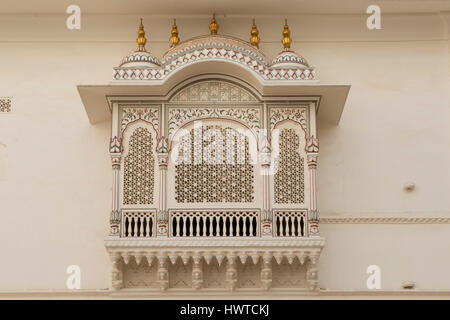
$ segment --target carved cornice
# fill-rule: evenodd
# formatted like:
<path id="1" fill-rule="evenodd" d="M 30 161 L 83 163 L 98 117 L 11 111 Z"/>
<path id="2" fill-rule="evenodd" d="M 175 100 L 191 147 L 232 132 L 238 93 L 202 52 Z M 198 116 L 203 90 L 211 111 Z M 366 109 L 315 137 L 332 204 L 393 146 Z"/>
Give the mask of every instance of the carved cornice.
<path id="1" fill-rule="evenodd" d="M 291 265 L 297 257 L 299 263 L 303 264 L 307 261 L 315 265 L 319 258 L 323 245 L 319 246 L 296 246 L 286 247 L 256 246 L 236 247 L 230 244 L 217 247 L 203 247 L 198 245 L 178 247 L 167 245 L 167 241 L 163 241 L 166 245 L 154 246 L 148 246 L 148 241 L 145 247 L 135 246 L 118 246 L 116 241 L 111 241 L 115 244 L 112 246 L 106 246 L 110 256 L 116 259 L 119 254 L 122 257 L 125 264 L 128 264 L 133 257 L 138 264 L 145 257 L 150 266 L 156 258 L 161 263 L 165 263 L 169 261 L 174 265 L 179 258 L 184 264 L 188 264 L 191 259 L 198 260 L 204 258 L 207 263 L 211 262 L 212 258 L 215 257 L 220 265 L 225 259 L 230 264 L 234 264 L 238 258 L 244 265 L 249 257 L 253 263 L 257 264 L 260 258 L 274 258 L 277 264 L 281 264 L 285 258 Z M 323 238 L 316 242 L 322 243 Z"/>
<path id="2" fill-rule="evenodd" d="M 156 238 L 148 239 L 127 239 L 115 237 L 107 237 L 105 240 L 105 246 L 108 248 L 144 248 L 153 249 L 162 248 L 165 250 L 170 250 L 194 248 L 199 250 L 206 249 L 212 249 L 219 248 L 224 251 L 247 250 L 252 250 L 251 248 L 266 250 L 281 248 L 291 249 L 308 248 L 322 248 L 325 244 L 325 238 L 320 237 L 302 238 L 269 238 L 247 239 L 232 239 L 228 238 L 220 239 L 170 238 L 160 239 Z"/>

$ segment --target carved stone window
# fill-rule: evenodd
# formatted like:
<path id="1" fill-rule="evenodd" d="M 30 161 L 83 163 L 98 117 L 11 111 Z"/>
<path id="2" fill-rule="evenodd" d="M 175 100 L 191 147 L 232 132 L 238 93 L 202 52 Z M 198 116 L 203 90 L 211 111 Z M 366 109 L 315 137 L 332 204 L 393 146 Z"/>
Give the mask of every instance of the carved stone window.
<path id="1" fill-rule="evenodd" d="M 248 138 L 236 130 L 215 125 L 210 125 L 192 129 L 182 139 L 179 154 L 175 168 L 175 198 L 178 203 L 225 202 L 252 202 L 254 198 L 254 168 L 250 162 Z"/>
<path id="2" fill-rule="evenodd" d="M 154 176 L 154 165 L 153 144 L 152 135 L 147 128 L 139 127 L 133 131 L 129 141 L 129 151 L 124 160 L 124 182 L 123 203 L 127 205 L 134 205 L 143 204 L 141 205 L 153 204 Z"/>
<path id="3" fill-rule="evenodd" d="M 278 165 L 278 169 L 275 175 L 275 181 L 274 185 L 275 193 L 275 203 L 304 203 L 304 159 L 299 152 L 299 136 L 294 129 L 286 128 L 281 130 L 279 138 L 279 142 L 280 156 Z"/>

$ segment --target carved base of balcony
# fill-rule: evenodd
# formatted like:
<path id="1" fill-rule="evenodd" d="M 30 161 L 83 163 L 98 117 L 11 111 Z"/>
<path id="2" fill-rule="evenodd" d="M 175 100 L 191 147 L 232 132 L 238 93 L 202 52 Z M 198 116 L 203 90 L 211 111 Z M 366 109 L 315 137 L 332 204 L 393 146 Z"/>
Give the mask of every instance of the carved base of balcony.
<path id="1" fill-rule="evenodd" d="M 142 290 L 175 292 L 188 290 L 197 291 L 212 291 L 216 292 L 227 291 L 266 291 L 289 290 L 312 292 L 318 291 L 318 276 L 317 263 L 322 249 L 325 243 L 325 239 L 320 237 L 300 238 L 269 238 L 249 239 L 235 238 L 231 239 L 171 238 L 147 238 L 127 239 L 116 237 L 108 237 L 105 241 L 105 245 L 110 255 L 112 263 L 112 290 Z"/>

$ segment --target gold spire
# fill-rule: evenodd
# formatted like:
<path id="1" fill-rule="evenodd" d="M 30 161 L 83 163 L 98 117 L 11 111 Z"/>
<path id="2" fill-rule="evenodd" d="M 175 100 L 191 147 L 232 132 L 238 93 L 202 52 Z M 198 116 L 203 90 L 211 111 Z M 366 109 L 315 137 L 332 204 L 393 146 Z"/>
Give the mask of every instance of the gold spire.
<path id="1" fill-rule="evenodd" d="M 289 27 L 287 23 L 287 19 L 285 19 L 285 23 L 283 32 L 282 33 L 283 37 L 281 42 L 282 42 L 283 45 L 285 50 L 287 50 L 290 48 L 292 40 L 290 36 L 290 32 Z"/>
<path id="2" fill-rule="evenodd" d="M 251 45 L 255 46 L 255 47 L 259 48 L 259 43 L 260 39 L 258 35 L 259 33 L 259 32 L 255 24 L 255 19 L 253 19 L 253 23 L 252 28 L 250 33 L 251 35 L 250 41 Z"/>
<path id="3" fill-rule="evenodd" d="M 145 51 L 145 47 L 147 40 L 145 36 L 145 33 L 143 23 L 142 24 L 143 20 L 144 19 L 140 18 L 140 22 L 138 34 L 138 39 L 137 37 L 136 41 L 138 45 L 138 51 Z"/>
<path id="4" fill-rule="evenodd" d="M 169 40 L 170 44 L 171 48 L 172 47 L 176 46 L 179 42 L 180 40 L 178 36 L 178 31 L 176 23 L 176 19 L 175 18 L 172 27 L 171 36 Z"/>
<path id="5" fill-rule="evenodd" d="M 219 26 L 216 21 L 215 17 L 215 13 L 213 13 L 213 16 L 210 24 L 209 27 L 211 35 L 217 35 L 217 34 L 219 27 Z"/>

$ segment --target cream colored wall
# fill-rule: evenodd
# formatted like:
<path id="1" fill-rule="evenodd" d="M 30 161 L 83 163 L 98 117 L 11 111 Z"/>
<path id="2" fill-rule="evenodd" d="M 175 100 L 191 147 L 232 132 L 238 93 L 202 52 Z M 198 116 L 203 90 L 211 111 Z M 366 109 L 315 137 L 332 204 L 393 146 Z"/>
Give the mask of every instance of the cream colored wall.
<path id="1" fill-rule="evenodd" d="M 7 145 L 0 153 L 1 168 L 6 173 L 0 175 L 0 240 L 1 254 L 0 291 L 35 289 L 65 289 L 66 267 L 74 263 L 82 268 L 82 289 L 103 289 L 109 286 L 110 265 L 102 240 L 107 233 L 111 199 L 111 169 L 108 151 L 109 123 L 90 125 L 76 88 L 77 84 L 105 84 L 111 80 L 112 68 L 135 47 L 137 16 L 125 15 L 83 16 L 81 31 L 68 31 L 65 26 L 66 14 L 58 15 L 0 15 L 0 96 L 13 96 L 13 113 L 0 115 L 0 146 Z M 450 217 L 450 172 L 449 61 L 448 15 L 417 14 L 413 15 L 383 15 L 383 30 L 367 31 L 364 15 L 290 16 L 290 24 L 294 40 L 294 49 L 315 66 L 322 83 L 348 83 L 352 85 L 339 127 L 319 123 L 321 151 L 318 170 L 319 208 L 322 215 Z M 328 239 L 320 263 L 321 287 L 338 290 L 365 289 L 365 269 L 372 263 L 382 267 L 382 289 L 398 289 L 403 279 L 416 281 L 420 289 L 450 290 L 450 224 L 323 224 L 320 232 Z M 270 59 L 281 49 L 280 39 L 283 17 L 256 16 L 262 40 L 261 48 Z M 168 17 L 143 15 L 149 37 L 148 48 L 159 58 L 166 49 L 171 23 Z M 248 39 L 251 17 L 231 16 L 226 18 L 219 16 L 220 32 Z M 185 16 L 177 19 L 182 39 L 206 33 L 209 20 L 206 16 L 191 17 Z M 417 185 L 413 192 L 407 193 L 401 188 L 410 180 Z"/>

